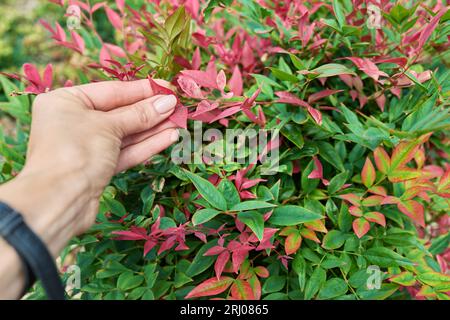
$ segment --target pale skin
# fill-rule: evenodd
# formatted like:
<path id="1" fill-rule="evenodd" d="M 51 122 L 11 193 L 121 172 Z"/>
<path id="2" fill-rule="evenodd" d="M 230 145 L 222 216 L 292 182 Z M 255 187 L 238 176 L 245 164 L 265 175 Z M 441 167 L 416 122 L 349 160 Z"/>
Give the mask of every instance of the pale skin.
<path id="1" fill-rule="evenodd" d="M 167 120 L 174 110 L 176 99 L 174 95 L 154 95 L 147 79 L 128 82 L 109 81 L 68 88 L 59 89 L 37 96 L 33 104 L 31 131 L 25 166 L 17 177 L 0 186 L 0 200 L 22 213 L 27 224 L 45 243 L 55 259 L 71 238 L 84 232 L 95 222 L 100 196 L 114 174 L 146 161 L 152 156 L 162 151 L 178 140 L 178 132 L 174 124 Z M 22 263 L 13 248 L 0 237 L 0 299 L 18 299 L 23 290 L 25 279 Z M 158 84 L 168 86 L 166 82 L 160 80 Z"/>

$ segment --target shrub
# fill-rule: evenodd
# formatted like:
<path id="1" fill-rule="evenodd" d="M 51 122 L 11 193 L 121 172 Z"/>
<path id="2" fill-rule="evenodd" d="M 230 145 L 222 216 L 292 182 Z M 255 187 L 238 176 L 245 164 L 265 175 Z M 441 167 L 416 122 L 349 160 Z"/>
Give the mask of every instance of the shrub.
<path id="1" fill-rule="evenodd" d="M 76 254 L 76 264 L 81 267 L 82 286 L 71 293 L 84 299 L 177 299 L 207 297 L 242 299 L 382 299 L 390 298 L 448 299 L 450 290 L 449 261 L 449 224 L 450 168 L 448 163 L 449 139 L 449 77 L 448 64 L 449 10 L 439 1 L 417 2 L 407 6 L 383 0 L 379 8 L 374 1 L 215 1 L 132 1 L 128 4 L 118 0 L 114 3 L 99 2 L 92 6 L 81 2 L 82 28 L 66 31 L 57 23 L 41 21 L 56 43 L 71 50 L 86 65 L 76 82 L 110 79 L 130 80 L 149 77 L 149 83 L 156 92 L 168 93 L 167 89 L 158 86 L 152 79 L 163 78 L 171 81 L 181 101 L 170 120 L 192 132 L 194 120 L 203 122 L 204 128 L 272 130 L 280 134 L 280 145 L 268 144 L 265 151 L 279 149 L 279 165 L 272 168 L 260 161 L 253 163 L 230 162 L 211 164 L 207 157 L 200 163 L 176 165 L 171 161 L 170 150 L 153 158 L 150 162 L 116 176 L 102 196 L 97 222 L 89 233 L 73 240 L 61 257 Z M 18 132 L 15 138 L 1 136 L 2 180 L 17 174 L 23 164 L 30 101 L 28 96 L 14 95 L 0 107 L 16 119 Z M 26 64 L 22 84 L 17 87 L 5 78 L 1 79 L 5 92 L 42 92 L 51 89 L 51 65 L 46 68 L 47 76 L 37 77 L 33 65 Z M 105 25 L 105 16 L 110 30 L 96 30 L 96 25 Z M 267 168 L 276 171 L 271 175 L 262 175 Z M 106 41 L 99 34 L 111 34 L 115 34 Z M 36 290 L 30 297 L 38 298 L 42 291 Z"/>

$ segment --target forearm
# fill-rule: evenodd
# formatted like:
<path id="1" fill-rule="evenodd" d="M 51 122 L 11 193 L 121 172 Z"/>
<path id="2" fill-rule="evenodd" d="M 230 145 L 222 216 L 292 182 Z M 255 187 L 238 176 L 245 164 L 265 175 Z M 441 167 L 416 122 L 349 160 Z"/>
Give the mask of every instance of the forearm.
<path id="1" fill-rule="evenodd" d="M 0 187 L 0 201 L 4 202 L 22 214 L 27 224 L 43 241 L 47 246 L 51 254 L 56 258 L 70 239 L 80 231 L 75 219 L 79 214 L 95 203 L 94 199 L 89 199 L 88 185 L 84 182 L 79 173 L 71 172 L 58 172 L 46 171 L 52 173 L 33 172 L 25 170 L 18 177 Z M 14 249 L 1 238 L 0 246 L 0 299 L 7 299 L 18 298 L 23 289 L 25 278 L 22 263 Z"/>

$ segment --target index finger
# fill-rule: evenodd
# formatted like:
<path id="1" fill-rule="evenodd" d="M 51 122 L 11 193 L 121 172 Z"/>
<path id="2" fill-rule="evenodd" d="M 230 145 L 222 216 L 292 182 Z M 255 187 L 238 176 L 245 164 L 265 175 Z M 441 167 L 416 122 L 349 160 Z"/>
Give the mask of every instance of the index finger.
<path id="1" fill-rule="evenodd" d="M 150 97 L 154 95 L 148 79 L 141 79 L 143 80 L 129 81 L 106 81 L 87 84 L 74 87 L 69 87 L 65 89 L 77 95 L 82 95 L 82 97 L 93 109 L 101 111 L 109 111 L 122 106 L 133 104 Z M 169 87 L 170 85 L 167 81 L 156 79 L 154 80 L 161 86 Z"/>

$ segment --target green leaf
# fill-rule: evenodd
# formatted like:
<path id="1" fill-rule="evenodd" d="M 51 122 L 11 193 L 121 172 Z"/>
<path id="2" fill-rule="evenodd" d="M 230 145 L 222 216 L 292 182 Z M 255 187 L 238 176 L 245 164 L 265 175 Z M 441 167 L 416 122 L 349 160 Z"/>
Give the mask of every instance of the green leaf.
<path id="1" fill-rule="evenodd" d="M 299 79 L 295 76 L 279 69 L 275 68 L 269 68 L 272 72 L 273 75 L 278 79 L 282 81 L 288 81 L 294 83 L 299 82 Z"/>
<path id="2" fill-rule="evenodd" d="M 238 192 L 234 184 L 230 180 L 226 179 L 222 179 L 218 185 L 217 188 L 222 194 L 226 200 L 229 208 L 241 202 L 240 197 Z"/>
<path id="3" fill-rule="evenodd" d="M 267 202 L 255 200 L 251 200 L 243 202 L 237 204 L 228 210 L 233 211 L 242 211 L 259 209 L 264 208 L 276 207 L 276 205 Z"/>
<path id="4" fill-rule="evenodd" d="M 292 267 L 294 271 L 295 272 L 296 272 L 298 276 L 298 280 L 301 291 L 303 291 L 305 287 L 306 281 L 306 270 L 307 264 L 305 260 L 301 254 L 297 253 L 292 263 Z"/>
<path id="5" fill-rule="evenodd" d="M 192 217 L 192 222 L 194 226 L 205 223 L 206 222 L 212 219 L 219 214 L 220 214 L 220 211 L 214 209 L 208 208 L 204 209 L 203 209 L 196 211 Z"/>
<path id="6" fill-rule="evenodd" d="M 303 137 L 302 132 L 299 125 L 291 124 L 293 123 L 287 123 L 282 127 L 281 132 L 283 136 L 284 136 L 300 149 L 302 149 L 304 144 L 304 140 Z"/>
<path id="7" fill-rule="evenodd" d="M 316 213 L 302 207 L 293 205 L 287 205 L 281 206 L 276 208 L 273 213 L 269 220 L 269 222 L 275 225 L 286 226 L 290 226 L 295 225 L 306 222 L 317 220 L 324 217 L 320 214 Z"/>
<path id="8" fill-rule="evenodd" d="M 410 260 L 404 257 L 390 249 L 383 247 L 375 247 L 367 250 L 364 255 L 370 262 L 381 267 L 404 266 L 411 266 L 414 264 Z"/>
<path id="9" fill-rule="evenodd" d="M 186 271 L 186 275 L 191 278 L 195 276 L 200 274 L 206 270 L 215 262 L 216 258 L 216 256 L 204 256 L 204 253 L 212 247 L 216 245 L 217 245 L 217 239 L 216 239 L 205 244 L 198 250 L 191 264 Z"/>
<path id="10" fill-rule="evenodd" d="M 325 270 L 320 267 L 316 267 L 316 268 L 307 282 L 305 289 L 305 300 L 309 300 L 314 297 L 317 292 L 321 289 L 326 280 L 326 274 Z"/>
<path id="11" fill-rule="evenodd" d="M 323 240 L 322 247 L 326 249 L 336 249 L 342 246 L 348 237 L 348 234 L 342 232 L 338 230 L 331 230 L 324 236 Z"/>
<path id="12" fill-rule="evenodd" d="M 346 283 L 343 279 L 339 278 L 332 278 L 327 281 L 321 289 L 318 295 L 318 299 L 322 299 L 322 300 L 335 298 L 345 294 L 347 292 L 348 288 L 347 284 Z"/>
<path id="13" fill-rule="evenodd" d="M 450 233 L 447 233 L 431 240 L 431 245 L 429 249 L 430 252 L 434 255 L 439 254 L 445 251 L 450 245 Z"/>
<path id="14" fill-rule="evenodd" d="M 341 0 L 336 0 L 332 1 L 333 5 L 333 10 L 338 22 L 339 26 L 342 28 L 345 24 L 345 14 L 344 14 L 341 2 Z"/>
<path id="15" fill-rule="evenodd" d="M 319 149 L 319 155 L 329 163 L 333 166 L 340 171 L 345 171 L 345 168 L 341 158 L 340 157 L 336 150 L 330 143 L 323 141 L 317 141 L 316 143 Z"/>
<path id="16" fill-rule="evenodd" d="M 282 290 L 285 285 L 286 281 L 286 277 L 284 276 L 272 276 L 267 279 L 262 287 L 262 292 L 265 293 L 269 293 L 278 292 Z"/>
<path id="17" fill-rule="evenodd" d="M 344 65 L 333 63 L 328 64 L 322 65 L 310 71 L 316 74 L 318 78 L 329 77 L 344 74 L 357 75 L 351 70 Z"/>
<path id="18" fill-rule="evenodd" d="M 120 275 L 117 281 L 117 287 L 121 290 L 126 291 L 137 287 L 143 283 L 144 281 L 144 277 L 140 275 L 134 275 L 134 273 L 130 271 L 129 272 L 125 272 Z"/>
<path id="19" fill-rule="evenodd" d="M 186 15 L 184 6 L 180 6 L 172 15 L 167 18 L 164 25 L 166 30 L 170 37 L 170 39 L 174 39 L 183 29 L 185 25 L 186 21 Z"/>
<path id="20" fill-rule="evenodd" d="M 227 202 L 223 196 L 216 188 L 212 183 L 205 179 L 195 174 L 190 172 L 191 171 L 184 170 L 185 173 L 205 200 L 211 204 L 214 207 L 223 211 L 227 211 Z"/>
<path id="21" fill-rule="evenodd" d="M 102 198 L 104 202 L 109 211 L 113 214 L 120 217 L 124 216 L 127 213 L 125 208 L 122 203 L 114 199 L 107 196 L 106 196 Z"/>
<path id="22" fill-rule="evenodd" d="M 349 172 L 345 171 L 340 173 L 339 174 L 334 176 L 330 181 L 330 182 L 328 186 L 328 192 L 331 194 L 333 194 L 340 190 L 345 183 L 348 177 L 348 173 Z"/>
<path id="23" fill-rule="evenodd" d="M 264 222 L 263 215 L 257 211 L 247 211 L 245 212 L 240 212 L 238 215 L 238 219 L 250 228 L 255 234 L 257 238 L 261 241 L 263 237 L 264 229 Z"/>

